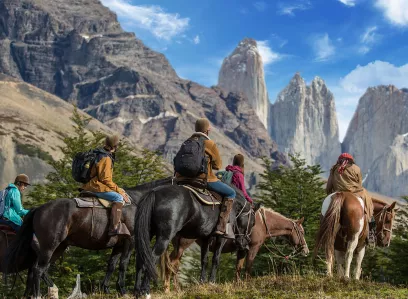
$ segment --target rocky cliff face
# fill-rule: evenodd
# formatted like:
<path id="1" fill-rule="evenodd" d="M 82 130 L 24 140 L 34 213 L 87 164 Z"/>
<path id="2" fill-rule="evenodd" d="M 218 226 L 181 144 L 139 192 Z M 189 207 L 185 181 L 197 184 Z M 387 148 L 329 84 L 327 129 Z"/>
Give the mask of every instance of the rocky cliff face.
<path id="1" fill-rule="evenodd" d="M 328 89 L 323 80 L 316 76 L 309 87 L 300 75 L 296 74 L 292 79 L 287 87 L 279 94 L 275 103 L 271 106 L 270 121 L 270 129 L 272 138 L 277 142 L 280 150 L 286 153 L 300 153 L 302 157 L 306 159 L 307 163 L 312 164 L 320 163 L 324 171 L 328 171 L 337 158 L 340 153 L 340 147 L 337 118 L 335 110 L 335 104 L 333 95 Z"/>
<path id="2" fill-rule="evenodd" d="M 213 135 L 225 157 L 224 164 L 230 161 L 232 155 L 239 152 L 248 156 L 248 179 L 251 171 L 261 171 L 258 157 L 266 155 L 281 163 L 287 162 L 277 151 L 277 145 L 272 141 L 263 125 L 245 98 L 236 94 L 226 93 L 216 88 L 211 89 L 179 78 L 164 56 L 149 49 L 131 33 L 124 32 L 117 21 L 116 16 L 96 0 L 20 0 L 12 1 L 0 0 L 0 71 L 14 77 L 21 79 L 77 105 L 116 131 L 123 134 L 139 144 L 148 148 L 161 150 L 170 162 L 183 140 L 190 136 L 193 130 L 193 125 L 197 117 L 208 117 L 215 128 Z M 245 107 L 245 112 L 241 114 L 241 107 Z"/>
<path id="3" fill-rule="evenodd" d="M 397 135 L 402 135 L 408 133 L 408 93 L 404 90 L 400 90 L 395 87 L 391 86 L 380 86 L 368 89 L 360 100 L 356 111 L 350 124 L 346 135 L 342 145 L 344 151 L 352 153 L 361 169 L 363 173 L 363 177 L 367 175 L 365 186 L 375 191 L 392 196 L 397 196 L 406 195 L 400 192 L 408 192 L 407 188 L 408 182 L 405 172 L 407 171 L 406 158 L 403 157 L 406 152 L 406 139 Z M 398 181 L 402 185 L 397 185 Z"/>
<path id="4" fill-rule="evenodd" d="M 62 154 L 58 147 L 63 145 L 62 139 L 68 134 L 73 134 L 73 123 L 70 119 L 73 107 L 64 101 L 31 85 L 0 74 L 0 101 L 1 105 L 0 114 L 0 189 L 13 180 L 18 173 L 27 173 L 34 184 L 44 181 L 45 176 L 51 169 L 47 159 L 59 160 Z M 111 130 L 96 120 L 90 122 L 90 129 L 111 132 Z"/>
<path id="5" fill-rule="evenodd" d="M 244 94 L 260 119 L 266 128 L 268 124 L 269 101 L 264 76 L 264 71 L 262 58 L 258 50 L 256 41 L 252 39 L 247 38 L 242 40 L 230 56 L 224 59 L 221 69 L 219 73 L 218 86 L 228 92 L 234 92 Z"/>
<path id="6" fill-rule="evenodd" d="M 396 197 L 408 194 L 408 133 L 401 135 L 397 135 L 392 145 L 388 147 L 384 153 L 371 164 L 370 170 L 366 177 L 365 183 L 366 189 L 381 191 L 381 193 Z"/>

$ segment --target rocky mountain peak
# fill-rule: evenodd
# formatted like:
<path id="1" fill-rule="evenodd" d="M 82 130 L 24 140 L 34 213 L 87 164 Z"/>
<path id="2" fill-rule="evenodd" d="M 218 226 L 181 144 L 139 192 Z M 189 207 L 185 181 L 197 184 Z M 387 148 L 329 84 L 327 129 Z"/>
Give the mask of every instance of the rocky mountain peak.
<path id="1" fill-rule="evenodd" d="M 320 164 L 324 171 L 328 171 L 331 165 L 337 158 L 340 152 L 340 147 L 338 125 L 335 107 L 334 96 L 327 88 L 324 81 L 316 76 L 308 87 L 304 80 L 297 72 L 287 85 L 279 94 L 271 109 L 270 120 L 271 118 L 270 130 L 272 138 L 277 142 L 280 150 L 286 153 L 300 153 L 307 163 L 312 164 Z"/>
<path id="2" fill-rule="evenodd" d="M 224 59 L 221 69 L 219 73 L 218 86 L 227 92 L 242 93 L 248 100 L 250 104 L 265 127 L 267 127 L 268 122 L 269 102 L 265 81 L 262 58 L 258 50 L 256 41 L 249 38 L 244 38 L 230 55 Z"/>
<path id="3" fill-rule="evenodd" d="M 394 150 L 393 156 L 390 156 L 390 148 L 394 143 L 394 148 L 403 148 L 405 145 L 401 142 L 397 142 L 396 137 L 408 133 L 408 94 L 392 85 L 380 86 L 368 88 L 364 95 L 360 99 L 356 111 L 350 123 L 342 145 L 344 151 L 352 153 L 361 169 L 364 176 L 368 174 L 366 182 L 367 186 L 373 187 L 372 191 L 383 192 L 386 190 L 388 196 L 400 196 L 405 194 L 398 193 L 402 189 L 396 189 L 392 192 L 378 182 L 388 184 L 393 180 L 398 180 L 398 176 L 391 174 L 397 171 L 393 164 L 407 165 L 401 162 L 403 150 Z M 385 163 L 374 162 L 380 159 L 385 160 L 390 161 L 387 167 L 380 172 L 380 177 L 378 174 L 378 166 L 385 167 Z M 378 175 L 372 175 L 375 168 Z M 406 167 L 404 171 L 408 171 L 408 166 L 403 166 Z M 407 186 L 404 192 L 408 192 Z M 375 183 L 371 181 L 375 179 Z"/>

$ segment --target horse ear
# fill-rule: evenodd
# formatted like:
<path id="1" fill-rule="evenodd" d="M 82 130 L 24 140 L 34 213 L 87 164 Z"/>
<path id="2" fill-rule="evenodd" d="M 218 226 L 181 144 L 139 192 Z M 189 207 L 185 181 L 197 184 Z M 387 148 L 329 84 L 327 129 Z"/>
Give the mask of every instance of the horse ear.
<path id="1" fill-rule="evenodd" d="M 295 222 L 297 222 L 297 224 L 301 225 L 303 222 L 304 221 L 304 217 L 303 217 Z"/>
<path id="2" fill-rule="evenodd" d="M 255 212 L 259 209 L 261 208 L 261 203 L 255 203 L 254 206 L 254 212 Z"/>
<path id="3" fill-rule="evenodd" d="M 386 209 L 389 211 L 393 210 L 395 208 L 396 202 L 395 201 Z"/>

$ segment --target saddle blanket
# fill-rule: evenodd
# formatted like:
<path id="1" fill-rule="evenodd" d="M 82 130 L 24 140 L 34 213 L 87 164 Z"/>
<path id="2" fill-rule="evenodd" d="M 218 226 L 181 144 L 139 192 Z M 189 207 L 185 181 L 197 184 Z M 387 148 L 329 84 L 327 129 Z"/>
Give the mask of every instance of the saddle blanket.
<path id="1" fill-rule="evenodd" d="M 112 202 L 108 201 L 104 199 L 93 197 L 77 197 L 73 199 L 77 202 L 76 203 L 78 208 L 111 208 Z M 124 207 L 131 204 L 132 203 L 126 203 L 125 202 Z"/>
<path id="2" fill-rule="evenodd" d="M 180 185 L 183 187 L 189 190 L 198 200 L 204 204 L 209 205 L 220 205 L 222 201 L 222 197 L 218 194 L 214 192 L 209 191 L 206 189 L 199 189 L 189 185 Z"/>
<path id="3" fill-rule="evenodd" d="M 15 235 L 16 233 L 12 227 L 8 225 L 4 224 L 0 224 L 0 231 L 7 235 Z"/>

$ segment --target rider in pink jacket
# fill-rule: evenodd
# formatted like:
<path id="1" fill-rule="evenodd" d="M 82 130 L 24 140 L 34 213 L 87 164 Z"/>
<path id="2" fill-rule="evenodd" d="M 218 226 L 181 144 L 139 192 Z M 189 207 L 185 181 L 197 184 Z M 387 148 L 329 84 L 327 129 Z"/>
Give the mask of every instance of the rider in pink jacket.
<path id="1" fill-rule="evenodd" d="M 232 184 L 242 191 L 245 197 L 248 202 L 253 203 L 253 201 L 249 195 L 248 195 L 245 187 L 244 172 L 244 156 L 240 154 L 236 154 L 238 155 L 235 155 L 233 161 L 233 165 L 229 165 L 226 167 L 226 171 L 230 171 L 233 172 L 233 176 L 231 182 Z"/>

